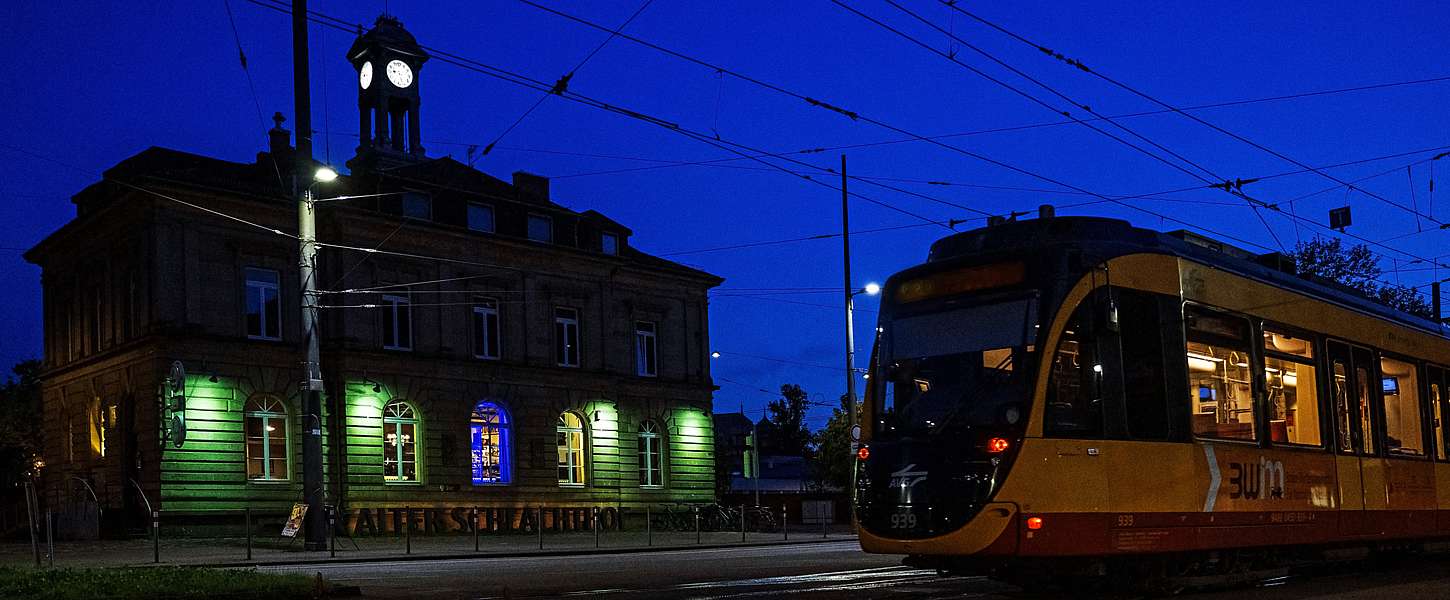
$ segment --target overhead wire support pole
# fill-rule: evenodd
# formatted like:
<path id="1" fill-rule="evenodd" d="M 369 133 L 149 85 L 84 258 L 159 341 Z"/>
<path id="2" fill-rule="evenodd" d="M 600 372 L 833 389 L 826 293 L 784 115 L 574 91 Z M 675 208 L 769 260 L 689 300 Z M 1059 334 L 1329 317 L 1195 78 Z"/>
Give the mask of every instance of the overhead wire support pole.
<path id="1" fill-rule="evenodd" d="M 848 178 L 847 173 L 846 155 L 842 153 L 840 169 L 841 183 L 843 262 L 843 292 L 845 304 L 846 345 L 845 366 L 846 392 L 848 407 L 849 429 L 857 424 L 857 405 L 855 389 L 853 299 L 855 293 L 852 282 L 849 237 L 849 195 L 847 191 Z M 852 467 L 851 488 L 849 496 L 854 505 L 855 497 L 855 469 L 853 463 L 848 463 Z M 847 460 L 854 460 L 851 456 Z"/>
<path id="2" fill-rule="evenodd" d="M 294 107 L 296 124 L 296 144 L 293 186 L 298 199 L 299 270 L 301 286 L 301 316 L 304 356 L 300 390 L 303 396 L 303 495 L 307 508 L 304 525 L 306 550 L 321 551 L 327 548 L 321 437 L 321 404 L 322 382 L 318 333 L 318 300 L 316 290 L 316 226 L 311 184 L 313 170 L 310 113 L 310 85 L 308 39 L 308 13 L 306 0 L 292 0 L 292 10 Z"/>

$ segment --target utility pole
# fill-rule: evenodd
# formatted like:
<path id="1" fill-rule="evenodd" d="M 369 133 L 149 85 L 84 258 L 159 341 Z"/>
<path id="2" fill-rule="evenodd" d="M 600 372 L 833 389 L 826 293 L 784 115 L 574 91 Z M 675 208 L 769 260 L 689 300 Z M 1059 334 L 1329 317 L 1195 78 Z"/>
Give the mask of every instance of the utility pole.
<path id="1" fill-rule="evenodd" d="M 846 156 L 842 154 L 841 161 L 842 221 L 844 292 L 846 315 L 846 382 L 849 422 L 851 426 L 857 425 L 857 404 L 855 390 L 853 299 L 856 293 L 852 283 L 849 236 L 849 220 L 846 161 Z"/>
<path id="2" fill-rule="evenodd" d="M 318 314 L 315 275 L 317 250 L 314 206 L 312 200 L 313 166 L 310 115 L 310 87 L 308 36 L 308 17 L 306 0 L 292 0 L 294 106 L 296 125 L 296 143 L 293 191 L 298 199 L 299 268 L 301 288 L 301 322 L 305 355 L 300 386 L 303 398 L 303 493 L 307 509 L 304 526 L 306 550 L 318 551 L 326 549 L 326 527 L 321 435 L 321 403 L 322 383 L 318 334 L 317 330 Z"/>

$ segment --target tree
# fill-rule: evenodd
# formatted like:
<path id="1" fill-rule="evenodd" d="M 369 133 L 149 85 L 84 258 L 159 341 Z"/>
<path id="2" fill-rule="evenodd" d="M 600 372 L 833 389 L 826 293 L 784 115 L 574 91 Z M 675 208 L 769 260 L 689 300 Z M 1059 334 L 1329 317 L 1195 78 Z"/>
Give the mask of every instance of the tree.
<path id="1" fill-rule="evenodd" d="M 815 435 L 816 457 L 812 464 L 813 478 L 816 484 L 843 490 L 849 489 L 854 460 L 850 452 L 850 413 L 848 396 L 843 394 L 840 399 L 840 405 L 833 410 L 831 418 L 823 429 Z"/>
<path id="2" fill-rule="evenodd" d="M 1367 245 L 1361 244 L 1346 248 L 1340 238 L 1321 238 L 1298 243 L 1292 255 L 1299 276 L 1325 279 L 1348 287 L 1370 299 L 1405 312 L 1424 317 L 1431 317 L 1432 309 L 1425 299 L 1411 288 L 1380 282 L 1379 277 L 1384 274 L 1374 254 Z"/>
<path id="3" fill-rule="evenodd" d="M 781 397 L 770 402 L 767 407 L 767 419 L 773 427 L 761 429 L 764 445 L 777 455 L 810 457 L 811 434 L 805 425 L 805 416 L 808 403 L 807 393 L 797 384 L 785 384 L 781 386 Z"/>
<path id="4" fill-rule="evenodd" d="M 41 368 L 40 361 L 28 360 L 16 364 L 12 369 L 13 375 L 0 385 L 0 489 L 8 489 L 20 485 L 33 473 L 35 462 L 41 455 L 41 400 L 39 375 Z"/>

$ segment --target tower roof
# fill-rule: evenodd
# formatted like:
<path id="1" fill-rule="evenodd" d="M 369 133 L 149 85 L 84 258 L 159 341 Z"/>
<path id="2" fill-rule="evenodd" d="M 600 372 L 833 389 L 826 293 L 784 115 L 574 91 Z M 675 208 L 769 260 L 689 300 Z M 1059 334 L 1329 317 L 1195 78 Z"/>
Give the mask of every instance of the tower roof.
<path id="1" fill-rule="evenodd" d="M 397 51 L 418 56 L 420 61 L 427 60 L 428 55 L 418 44 L 415 37 L 405 29 L 401 21 L 394 16 L 383 14 L 377 18 L 372 28 L 358 36 L 350 48 L 347 55 L 350 60 L 356 60 L 365 49 L 375 46 L 381 46 Z"/>

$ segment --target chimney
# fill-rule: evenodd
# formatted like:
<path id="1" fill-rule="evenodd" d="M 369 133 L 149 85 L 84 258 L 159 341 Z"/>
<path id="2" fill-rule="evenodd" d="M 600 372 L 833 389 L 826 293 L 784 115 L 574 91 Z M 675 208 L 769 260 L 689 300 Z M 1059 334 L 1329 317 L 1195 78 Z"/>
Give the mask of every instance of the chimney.
<path id="1" fill-rule="evenodd" d="M 286 120 L 282 113 L 276 112 L 272 118 L 275 124 L 268 132 L 269 142 L 269 151 L 275 159 L 280 161 L 283 157 L 290 156 L 292 151 L 291 142 L 290 131 L 282 127 L 282 123 Z"/>
<path id="2" fill-rule="evenodd" d="M 524 193 L 538 198 L 544 200 L 550 200 L 549 189 L 549 178 L 529 173 L 524 171 L 517 171 L 512 174 L 513 184 L 517 190 Z"/>

